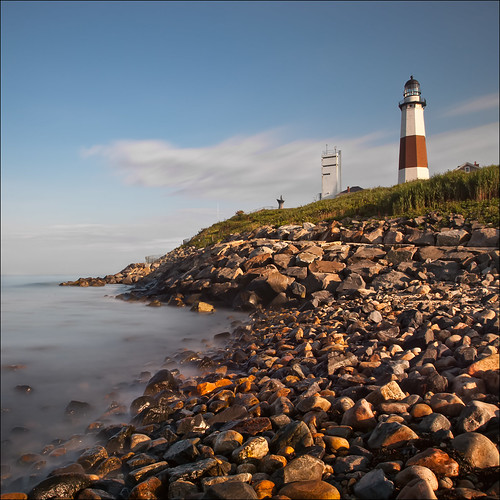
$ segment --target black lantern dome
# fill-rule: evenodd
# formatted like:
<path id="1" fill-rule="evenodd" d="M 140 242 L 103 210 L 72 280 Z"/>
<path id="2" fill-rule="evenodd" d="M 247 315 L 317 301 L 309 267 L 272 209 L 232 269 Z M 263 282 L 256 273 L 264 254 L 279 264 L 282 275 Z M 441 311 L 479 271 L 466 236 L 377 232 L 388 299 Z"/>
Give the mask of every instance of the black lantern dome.
<path id="1" fill-rule="evenodd" d="M 412 74 L 410 78 L 405 84 L 404 89 L 404 97 L 411 96 L 420 96 L 421 93 L 420 88 L 420 84 L 417 80 L 413 78 Z"/>

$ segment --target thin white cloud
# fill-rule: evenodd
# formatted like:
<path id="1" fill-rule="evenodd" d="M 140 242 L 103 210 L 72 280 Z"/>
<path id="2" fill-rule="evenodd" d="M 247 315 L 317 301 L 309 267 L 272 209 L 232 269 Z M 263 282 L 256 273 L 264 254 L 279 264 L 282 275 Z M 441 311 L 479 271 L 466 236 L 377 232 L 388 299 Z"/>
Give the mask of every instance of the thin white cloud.
<path id="1" fill-rule="evenodd" d="M 489 124 L 468 129 L 454 131 L 433 135 L 427 137 L 427 144 L 429 167 L 431 174 L 438 173 L 442 173 L 453 169 L 467 161 L 472 162 L 476 161 L 482 166 L 499 163 L 499 122 Z"/>
<path id="2" fill-rule="evenodd" d="M 445 110 L 442 116 L 457 116 L 470 114 L 481 111 L 487 110 L 498 109 L 500 100 L 498 93 L 492 93 L 486 95 L 469 100 L 460 105 Z"/>
<path id="3" fill-rule="evenodd" d="M 286 143 L 281 142 L 275 130 L 252 136 L 234 137 L 213 146 L 195 149 L 189 148 L 178 148 L 164 141 L 119 141 L 106 145 L 95 146 L 85 151 L 86 156 L 97 155 L 105 157 L 123 177 L 126 183 L 166 188 L 173 194 L 214 199 L 249 201 L 256 200 L 257 206 L 273 204 L 276 196 L 287 193 L 309 202 L 321 187 L 320 166 L 321 153 L 327 143 L 332 144 L 333 140 L 299 140 Z M 374 151 L 374 156 L 379 158 L 377 142 L 387 140 L 387 133 L 378 132 L 363 137 L 348 139 L 337 138 L 335 143 L 352 153 L 361 150 Z"/>
<path id="4" fill-rule="evenodd" d="M 145 186 L 166 188 L 170 193 L 181 196 L 203 198 L 254 207 L 275 205 L 275 199 L 283 194 L 287 206 L 303 205 L 314 200 L 321 188 L 321 153 L 327 144 L 336 144 L 342 151 L 342 187 L 358 185 L 364 188 L 380 186 L 391 186 L 397 183 L 397 171 L 399 148 L 399 138 L 382 131 L 359 137 L 282 142 L 274 130 L 251 136 L 234 137 L 213 146 L 202 148 L 180 148 L 163 141 L 119 141 L 106 145 L 95 146 L 87 151 L 87 155 L 97 155 L 105 157 L 127 183 Z M 429 163 L 431 175 L 454 168 L 465 161 L 477 161 L 482 165 L 498 163 L 498 122 L 469 129 L 452 131 L 427 137 Z"/>

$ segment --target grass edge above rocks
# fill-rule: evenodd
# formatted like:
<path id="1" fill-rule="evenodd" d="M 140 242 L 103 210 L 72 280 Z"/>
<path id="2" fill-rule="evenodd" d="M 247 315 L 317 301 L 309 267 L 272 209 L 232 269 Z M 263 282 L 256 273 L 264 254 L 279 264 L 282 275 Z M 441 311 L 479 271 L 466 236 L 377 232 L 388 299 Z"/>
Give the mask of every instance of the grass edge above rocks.
<path id="1" fill-rule="evenodd" d="M 290 224 L 314 223 L 339 221 L 348 218 L 418 217 L 434 210 L 440 215 L 459 214 L 470 220 L 475 220 L 498 228 L 500 222 L 499 203 L 499 165 L 492 165 L 468 174 L 461 172 L 450 172 L 433 176 L 428 180 L 420 180 L 398 185 L 388 188 L 382 187 L 372 188 L 331 199 L 325 199 L 302 206 L 294 208 L 260 210 L 252 213 L 237 211 L 233 217 L 203 229 L 186 244 L 200 248 L 221 241 L 230 235 L 251 231 L 263 226 L 280 226 Z"/>

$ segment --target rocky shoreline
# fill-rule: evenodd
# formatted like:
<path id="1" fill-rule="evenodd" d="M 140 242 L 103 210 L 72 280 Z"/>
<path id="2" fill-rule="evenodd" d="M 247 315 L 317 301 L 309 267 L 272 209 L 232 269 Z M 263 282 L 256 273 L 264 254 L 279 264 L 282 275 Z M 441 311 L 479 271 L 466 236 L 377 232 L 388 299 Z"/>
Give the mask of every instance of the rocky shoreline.
<path id="1" fill-rule="evenodd" d="M 223 498 L 323 499 L 499 498 L 499 276 L 498 231 L 456 216 L 447 219 L 431 214 L 419 218 L 263 228 L 199 250 L 185 246 L 166 255 L 120 298 L 161 306 L 165 303 L 206 311 L 227 306 L 250 311 L 249 323 L 215 337 L 216 346 L 206 352 L 183 351 L 165 360 L 163 368 L 144 382 L 144 390 L 127 409 L 114 409 L 127 423 L 92 422 L 87 429 L 96 444 L 79 450 L 75 462 L 54 470 L 27 494 L 3 494 L 2 498 L 141 498 L 202 499 Z"/>

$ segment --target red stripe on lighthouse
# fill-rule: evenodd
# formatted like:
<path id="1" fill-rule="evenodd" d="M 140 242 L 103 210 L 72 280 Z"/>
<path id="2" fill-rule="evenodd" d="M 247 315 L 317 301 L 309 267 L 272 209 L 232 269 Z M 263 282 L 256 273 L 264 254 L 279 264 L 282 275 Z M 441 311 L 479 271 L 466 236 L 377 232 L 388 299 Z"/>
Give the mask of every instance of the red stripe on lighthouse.
<path id="1" fill-rule="evenodd" d="M 420 167 L 428 168 L 426 145 L 425 136 L 407 136 L 400 138 L 400 144 L 399 167 L 400 170 L 405 168 Z"/>

